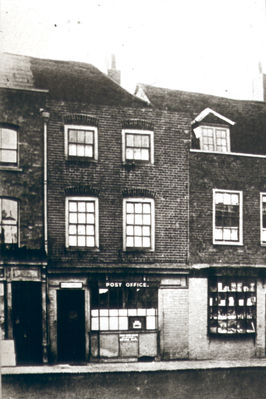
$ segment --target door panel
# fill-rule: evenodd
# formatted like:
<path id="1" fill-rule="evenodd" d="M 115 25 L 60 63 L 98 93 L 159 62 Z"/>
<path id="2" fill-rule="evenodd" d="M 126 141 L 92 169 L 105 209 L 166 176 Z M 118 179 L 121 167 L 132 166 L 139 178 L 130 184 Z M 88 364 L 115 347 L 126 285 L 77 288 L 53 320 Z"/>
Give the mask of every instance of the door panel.
<path id="1" fill-rule="evenodd" d="M 35 282 L 14 282 L 12 285 L 12 305 L 13 327 L 13 331 L 15 343 L 16 355 L 17 363 L 21 364 L 26 363 L 30 364 L 41 363 L 42 359 L 42 308 L 41 283 Z"/>
<path id="2" fill-rule="evenodd" d="M 58 359 L 60 362 L 80 362 L 85 361 L 85 321 L 84 290 L 59 290 L 57 293 L 57 318 L 58 322 L 57 329 Z"/>

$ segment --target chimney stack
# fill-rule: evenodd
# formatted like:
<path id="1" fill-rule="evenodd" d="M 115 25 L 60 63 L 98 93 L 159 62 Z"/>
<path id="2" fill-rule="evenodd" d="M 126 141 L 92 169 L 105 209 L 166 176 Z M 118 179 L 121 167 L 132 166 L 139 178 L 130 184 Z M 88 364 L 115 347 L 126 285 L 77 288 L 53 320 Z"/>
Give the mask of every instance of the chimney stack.
<path id="1" fill-rule="evenodd" d="M 121 79 L 121 73 L 120 71 L 116 69 L 116 59 L 114 54 L 112 54 L 111 59 L 111 67 L 112 68 L 108 69 L 108 74 L 107 74 L 109 78 L 110 78 L 118 84 L 120 85 Z"/>

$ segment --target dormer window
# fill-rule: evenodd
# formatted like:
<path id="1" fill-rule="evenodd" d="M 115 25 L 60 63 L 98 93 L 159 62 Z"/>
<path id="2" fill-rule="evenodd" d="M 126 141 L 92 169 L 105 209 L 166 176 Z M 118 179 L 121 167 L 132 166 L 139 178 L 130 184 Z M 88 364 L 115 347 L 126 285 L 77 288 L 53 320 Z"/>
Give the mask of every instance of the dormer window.
<path id="1" fill-rule="evenodd" d="M 229 129 L 227 128 L 216 127 L 206 126 L 201 126 L 200 129 L 201 129 L 201 133 L 199 138 L 200 142 L 200 149 L 204 151 L 230 152 L 230 136 Z"/>
<path id="2" fill-rule="evenodd" d="M 196 140 L 193 145 L 193 138 L 192 141 L 192 145 L 194 149 L 199 149 L 203 151 L 218 152 L 226 153 L 231 151 L 230 138 L 230 127 L 236 123 L 231 120 L 215 111 L 209 108 L 205 108 L 192 122 L 192 127 Z"/>

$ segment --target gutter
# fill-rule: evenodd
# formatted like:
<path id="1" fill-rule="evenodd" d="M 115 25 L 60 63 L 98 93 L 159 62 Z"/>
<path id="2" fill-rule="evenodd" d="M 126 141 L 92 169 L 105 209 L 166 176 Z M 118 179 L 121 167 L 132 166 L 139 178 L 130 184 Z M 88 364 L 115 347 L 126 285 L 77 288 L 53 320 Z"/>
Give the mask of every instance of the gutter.
<path id="1" fill-rule="evenodd" d="M 48 217 L 47 190 L 47 129 L 48 121 L 50 117 L 50 113 L 42 109 L 39 111 L 41 112 L 41 116 L 43 119 L 44 126 L 42 127 L 44 128 L 43 132 L 44 148 L 44 152 L 43 177 L 44 199 L 44 247 L 46 255 L 48 255 Z"/>

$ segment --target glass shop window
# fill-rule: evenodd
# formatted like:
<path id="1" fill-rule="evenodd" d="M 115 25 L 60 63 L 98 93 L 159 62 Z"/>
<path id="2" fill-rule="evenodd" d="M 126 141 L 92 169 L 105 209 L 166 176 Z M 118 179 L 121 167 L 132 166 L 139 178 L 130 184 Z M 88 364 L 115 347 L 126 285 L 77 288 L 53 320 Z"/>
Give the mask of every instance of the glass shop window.
<path id="1" fill-rule="evenodd" d="M 212 278 L 209 282 L 209 334 L 226 334 L 228 335 L 251 334 L 256 334 L 256 281 L 251 279 L 230 278 L 220 278 Z"/>
<path id="2" fill-rule="evenodd" d="M 117 287 L 103 287 L 103 284 L 96 282 L 91 285 L 91 328 L 93 331 L 134 330 L 153 330 L 157 329 L 158 299 L 158 289 L 153 287 L 142 287 L 126 286 L 125 283 L 121 282 L 116 283 Z"/>

